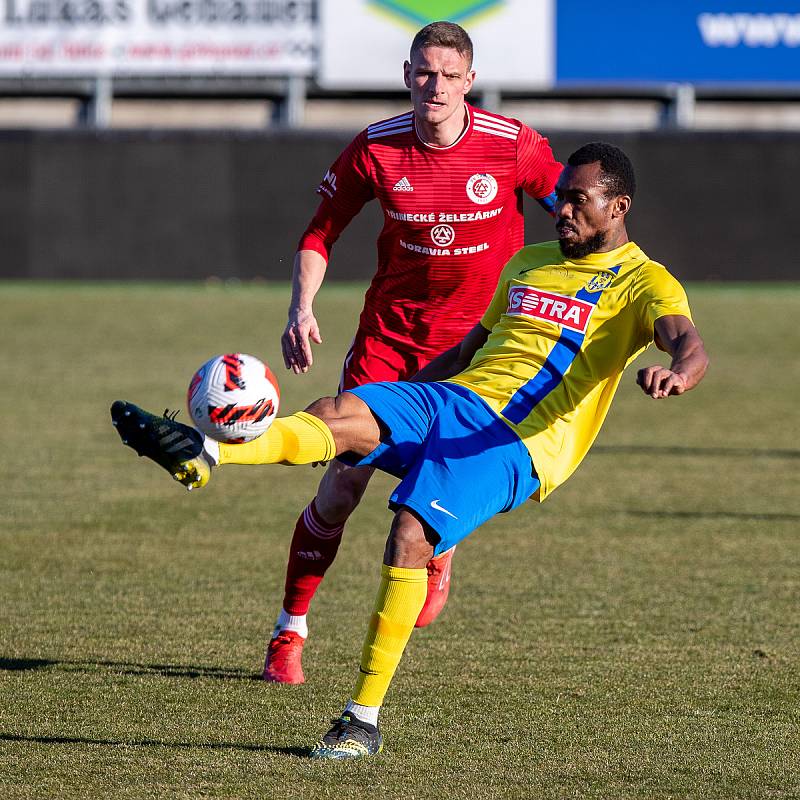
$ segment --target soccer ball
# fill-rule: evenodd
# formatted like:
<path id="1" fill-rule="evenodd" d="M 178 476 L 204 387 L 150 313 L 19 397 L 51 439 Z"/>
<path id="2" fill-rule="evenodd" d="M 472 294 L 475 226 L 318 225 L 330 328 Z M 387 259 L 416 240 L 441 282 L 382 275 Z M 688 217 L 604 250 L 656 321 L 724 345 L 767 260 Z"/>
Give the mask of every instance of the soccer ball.
<path id="1" fill-rule="evenodd" d="M 190 416 L 198 429 L 215 440 L 228 443 L 242 443 L 250 441 L 263 434 L 270 426 L 278 412 L 280 393 L 276 378 L 267 365 L 256 357 L 241 353 L 230 353 L 212 358 L 203 364 L 192 377 L 187 394 L 187 402 Z"/>

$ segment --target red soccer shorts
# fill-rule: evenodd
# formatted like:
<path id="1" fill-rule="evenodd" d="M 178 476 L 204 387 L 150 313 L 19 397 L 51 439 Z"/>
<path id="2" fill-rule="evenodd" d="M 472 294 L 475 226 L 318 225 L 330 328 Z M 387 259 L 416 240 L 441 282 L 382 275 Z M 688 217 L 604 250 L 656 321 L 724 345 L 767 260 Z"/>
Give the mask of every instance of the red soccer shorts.
<path id="1" fill-rule="evenodd" d="M 359 330 L 356 335 L 345 359 L 339 386 L 339 392 L 369 383 L 384 381 L 392 382 L 409 379 L 431 360 L 428 356 L 416 353 L 409 353 L 398 349 L 395 343 L 374 334 L 368 334 Z"/>

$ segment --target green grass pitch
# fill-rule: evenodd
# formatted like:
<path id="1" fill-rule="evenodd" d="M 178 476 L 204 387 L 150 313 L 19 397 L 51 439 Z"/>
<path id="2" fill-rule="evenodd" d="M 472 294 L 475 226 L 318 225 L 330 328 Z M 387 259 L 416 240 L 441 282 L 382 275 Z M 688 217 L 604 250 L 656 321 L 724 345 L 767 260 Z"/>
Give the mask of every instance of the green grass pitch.
<path id="1" fill-rule="evenodd" d="M 597 444 L 577 473 L 541 507 L 533 503 L 492 521 L 458 548 L 450 603 L 438 622 L 413 636 L 381 715 L 387 748 L 381 757 L 353 764 L 314 763 L 303 756 L 351 692 L 390 517 L 385 505 L 393 479 L 379 475 L 346 532 L 340 555 L 312 605 L 304 687 L 267 686 L 258 680 L 265 643 L 280 602 L 288 540 L 298 512 L 312 496 L 321 473 L 310 468 L 226 467 L 205 490 L 188 494 L 162 471 L 119 445 L 107 408 L 118 397 L 154 410 L 182 407 L 191 372 L 209 356 L 232 349 L 254 352 L 280 368 L 284 412 L 295 410 L 334 388 L 364 294 L 361 285 L 326 285 L 317 303 L 324 339 L 311 374 L 298 378 L 283 371 L 278 351 L 289 289 L 285 286 L 1 285 L 2 329 L 0 405 L 0 798 L 17 798 L 438 798 L 784 798 L 800 796 L 800 499 L 800 423 L 798 419 L 800 286 L 690 286 L 695 317 L 713 361 L 705 383 L 684 398 L 655 402 L 641 395 L 629 370 Z"/>

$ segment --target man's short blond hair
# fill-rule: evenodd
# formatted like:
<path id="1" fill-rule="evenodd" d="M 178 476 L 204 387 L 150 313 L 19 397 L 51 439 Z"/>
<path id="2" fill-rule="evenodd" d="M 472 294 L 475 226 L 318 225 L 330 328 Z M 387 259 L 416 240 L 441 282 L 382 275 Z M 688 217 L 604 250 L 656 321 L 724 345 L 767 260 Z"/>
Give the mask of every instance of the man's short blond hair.
<path id="1" fill-rule="evenodd" d="M 414 54 L 423 48 L 430 46 L 454 49 L 468 61 L 468 68 L 472 68 L 473 54 L 473 44 L 467 32 L 460 26 L 454 23 L 446 21 L 437 21 L 424 26 L 415 36 L 410 47 L 410 57 L 412 61 Z"/>

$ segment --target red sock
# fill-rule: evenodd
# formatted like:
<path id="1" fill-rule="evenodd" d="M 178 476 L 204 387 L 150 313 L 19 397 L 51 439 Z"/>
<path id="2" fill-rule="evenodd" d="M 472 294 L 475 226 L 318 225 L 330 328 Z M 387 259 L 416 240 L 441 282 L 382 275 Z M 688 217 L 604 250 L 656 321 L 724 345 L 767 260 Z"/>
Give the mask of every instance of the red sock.
<path id="1" fill-rule="evenodd" d="M 307 613 L 310 602 L 328 567 L 333 563 L 341 541 L 344 523 L 332 526 L 323 520 L 317 511 L 314 500 L 306 508 L 297 521 L 290 549 L 283 605 L 284 610 L 292 615 L 303 615 Z"/>

